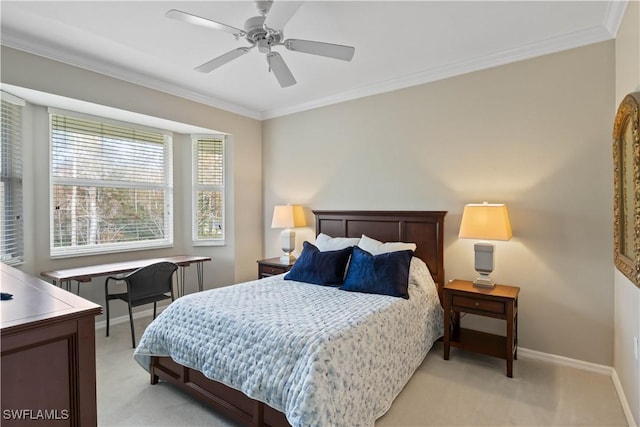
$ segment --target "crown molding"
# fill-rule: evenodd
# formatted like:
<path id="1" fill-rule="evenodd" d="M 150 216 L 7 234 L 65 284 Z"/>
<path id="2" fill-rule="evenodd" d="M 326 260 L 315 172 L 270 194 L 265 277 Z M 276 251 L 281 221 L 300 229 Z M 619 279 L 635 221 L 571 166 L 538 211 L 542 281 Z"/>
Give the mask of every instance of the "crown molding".
<path id="1" fill-rule="evenodd" d="M 554 53 L 604 41 L 614 38 L 612 32 L 603 26 L 595 26 L 583 30 L 559 36 L 484 56 L 436 67 L 419 72 L 377 83 L 294 106 L 262 111 L 262 119 L 269 119 L 304 111 L 329 105 L 428 83 L 452 77 Z M 618 7 L 611 7 L 607 18 L 611 22 L 622 19 L 619 14 L 624 12 L 624 7 L 621 12 Z"/>
<path id="2" fill-rule="evenodd" d="M 617 33 L 626 7 L 626 1 L 610 1 L 602 24 L 579 31 L 550 38 L 537 42 L 479 57 L 431 68 L 426 70 L 387 80 L 295 105 L 280 108 L 258 111 L 236 104 L 200 94 L 173 83 L 121 69 L 100 61 L 93 61 L 76 54 L 72 54 L 50 46 L 45 46 L 36 41 L 18 37 L 5 31 L 2 40 L 3 45 L 50 59 L 129 82 L 244 116 L 259 120 L 264 120 L 301 112 L 334 104 L 411 87 L 490 68 L 613 39 Z"/>
<path id="3" fill-rule="evenodd" d="M 94 72 L 165 93 L 251 118 L 261 120 L 260 112 L 236 104 L 200 94 L 175 84 L 113 66 L 101 61 L 94 61 L 80 55 L 73 54 L 53 46 L 44 46 L 41 42 L 22 37 L 18 37 L 7 31 L 3 31 L 1 43 L 4 46 L 46 58 L 55 61 Z"/>
<path id="4" fill-rule="evenodd" d="M 614 0 L 608 2 L 607 7 L 603 21 L 603 25 L 610 34 L 612 38 L 616 37 L 626 10 L 626 8 L 628 1 L 626 0 Z"/>

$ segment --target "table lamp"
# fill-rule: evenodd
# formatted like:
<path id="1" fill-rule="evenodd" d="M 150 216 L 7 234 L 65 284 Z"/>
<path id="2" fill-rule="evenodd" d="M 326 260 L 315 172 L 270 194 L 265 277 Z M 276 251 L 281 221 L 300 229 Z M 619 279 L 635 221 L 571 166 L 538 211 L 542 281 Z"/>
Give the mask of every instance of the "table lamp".
<path id="1" fill-rule="evenodd" d="M 459 232 L 459 238 L 490 240 L 511 240 L 512 233 L 506 205 L 502 204 L 490 204 L 485 202 L 481 204 L 469 204 L 465 205 Z M 495 284 L 490 275 L 494 268 L 494 244 L 487 242 L 479 242 L 474 245 L 475 259 L 475 270 L 479 273 L 479 277 L 473 282 L 474 286 L 493 288 Z"/>
<path id="2" fill-rule="evenodd" d="M 281 262 L 290 264 L 296 259 L 292 254 L 295 248 L 295 232 L 291 228 L 305 226 L 306 224 L 303 207 L 299 205 L 276 205 L 274 207 L 272 223 L 272 228 L 285 228 L 281 233 L 281 247 L 284 253 L 280 258 Z"/>

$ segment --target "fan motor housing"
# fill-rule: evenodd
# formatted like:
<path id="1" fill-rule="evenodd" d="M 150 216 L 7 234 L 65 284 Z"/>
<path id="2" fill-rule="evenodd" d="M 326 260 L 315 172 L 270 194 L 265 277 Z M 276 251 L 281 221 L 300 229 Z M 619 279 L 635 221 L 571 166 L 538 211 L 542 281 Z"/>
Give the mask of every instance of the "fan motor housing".
<path id="1" fill-rule="evenodd" d="M 267 31 L 264 27 L 265 16 L 254 16 L 246 20 L 244 27 L 246 34 L 245 38 L 252 44 L 256 44 L 260 40 L 266 40 L 271 45 L 279 43 L 282 39 L 282 32 L 275 32 Z"/>

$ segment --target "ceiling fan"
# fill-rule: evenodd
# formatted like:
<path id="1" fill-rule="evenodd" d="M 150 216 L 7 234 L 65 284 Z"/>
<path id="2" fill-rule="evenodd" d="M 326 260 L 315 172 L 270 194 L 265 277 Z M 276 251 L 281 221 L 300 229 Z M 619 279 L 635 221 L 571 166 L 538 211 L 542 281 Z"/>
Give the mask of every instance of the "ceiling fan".
<path id="1" fill-rule="evenodd" d="M 193 24 L 226 32 L 235 36 L 236 40 L 243 38 L 252 45 L 248 47 L 239 47 L 213 59 L 195 68 L 195 70 L 205 73 L 210 72 L 235 59 L 248 53 L 252 48 L 257 47 L 259 52 L 265 53 L 269 69 L 273 72 L 281 87 L 288 87 L 294 85 L 296 81 L 281 55 L 277 52 L 272 51 L 272 47 L 283 46 L 288 50 L 333 58 L 348 61 L 352 59 L 355 51 L 355 47 L 314 41 L 295 39 L 289 39 L 283 40 L 283 28 L 303 2 L 299 1 L 278 1 L 272 11 L 273 0 L 255 0 L 259 15 L 246 19 L 243 30 L 205 18 L 174 9 L 168 11 L 165 15 L 166 17 Z"/>

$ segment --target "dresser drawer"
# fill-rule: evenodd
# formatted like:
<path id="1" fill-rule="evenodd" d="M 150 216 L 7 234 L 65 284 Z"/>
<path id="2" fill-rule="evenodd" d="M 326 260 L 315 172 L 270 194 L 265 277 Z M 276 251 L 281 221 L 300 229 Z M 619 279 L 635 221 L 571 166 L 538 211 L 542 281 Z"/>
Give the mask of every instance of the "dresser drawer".
<path id="1" fill-rule="evenodd" d="M 451 304 L 453 309 L 464 311 L 464 309 L 470 309 L 505 315 L 506 311 L 505 303 L 500 301 L 496 301 L 466 297 L 457 295 L 453 295 Z"/>

